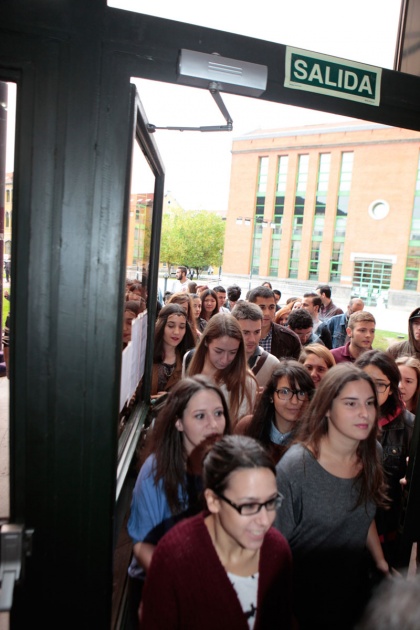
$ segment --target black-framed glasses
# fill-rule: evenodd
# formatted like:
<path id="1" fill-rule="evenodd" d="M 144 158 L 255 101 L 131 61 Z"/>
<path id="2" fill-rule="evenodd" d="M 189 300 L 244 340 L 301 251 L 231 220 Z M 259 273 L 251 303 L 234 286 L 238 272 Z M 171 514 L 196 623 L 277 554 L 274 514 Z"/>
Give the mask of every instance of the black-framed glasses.
<path id="1" fill-rule="evenodd" d="M 274 497 L 263 503 L 246 503 L 241 505 L 237 505 L 222 494 L 216 493 L 217 496 L 236 510 L 240 515 L 247 516 L 254 515 L 260 512 L 263 507 L 268 511 L 273 511 L 280 507 L 284 497 L 279 493 Z"/>
<path id="2" fill-rule="evenodd" d="M 308 393 L 302 390 L 295 390 L 285 387 L 274 390 L 280 400 L 290 401 L 295 395 L 299 401 L 303 401 L 307 399 Z"/>
<path id="3" fill-rule="evenodd" d="M 375 386 L 377 393 L 384 393 L 390 385 L 390 383 L 386 383 L 378 381 L 375 381 Z"/>

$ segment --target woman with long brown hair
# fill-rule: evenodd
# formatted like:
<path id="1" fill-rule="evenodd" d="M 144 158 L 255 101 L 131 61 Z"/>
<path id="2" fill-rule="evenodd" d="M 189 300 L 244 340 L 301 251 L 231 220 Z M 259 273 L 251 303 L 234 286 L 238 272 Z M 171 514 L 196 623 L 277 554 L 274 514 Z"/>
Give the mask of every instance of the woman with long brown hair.
<path id="1" fill-rule="evenodd" d="M 161 537 L 178 521 L 200 510 L 199 494 L 201 487 L 200 479 L 191 465 L 191 457 L 204 440 L 230 432 L 229 412 L 223 394 L 216 386 L 203 377 L 198 376 L 180 380 L 168 395 L 167 401 L 149 430 L 150 434 L 146 448 L 146 458 L 140 470 L 133 492 L 130 515 L 128 523 L 128 532 L 133 542 L 133 558 L 128 574 L 136 581 L 130 585 L 138 594 L 139 599 L 142 582 L 149 567 L 154 550 Z M 133 607 L 138 607 L 138 600 Z"/>
<path id="2" fill-rule="evenodd" d="M 292 549 L 295 573 L 294 607 L 300 630 L 316 627 L 345 630 L 353 628 L 370 594 L 365 549 L 369 550 L 378 571 L 387 575 L 389 568 L 383 554 L 374 519 L 376 507 L 388 505 L 381 459 L 377 444 L 378 428 L 378 405 L 375 386 L 369 375 L 350 363 L 343 363 L 330 369 L 318 388 L 299 427 L 295 441 L 277 465 L 278 490 L 286 497 L 277 514 L 276 526 L 284 534 Z"/>
<path id="3" fill-rule="evenodd" d="M 211 318 L 219 312 L 218 298 L 216 292 L 208 288 L 203 290 L 199 294 L 202 306 L 199 318 L 199 328 L 202 333 Z"/>
<path id="4" fill-rule="evenodd" d="M 159 313 L 155 326 L 154 347 L 152 374 L 151 397 L 155 399 L 168 391 L 182 378 L 182 362 L 185 352 L 195 346 L 196 341 L 187 318 L 187 314 L 180 304 L 172 303 L 164 306 Z"/>
<path id="5" fill-rule="evenodd" d="M 273 373 L 262 394 L 253 414 L 242 418 L 235 427 L 234 432 L 256 438 L 269 452 L 276 464 L 279 460 L 293 439 L 300 421 L 314 391 L 314 387 L 311 377 L 301 364 L 292 359 L 283 359 Z"/>
<path id="6" fill-rule="evenodd" d="M 191 376 L 198 374 L 202 374 L 210 379 L 221 388 L 226 397 L 233 425 L 242 417 L 253 412 L 258 390 L 257 382 L 247 364 L 242 330 L 236 318 L 228 313 L 218 313 L 210 319 L 195 350 L 186 354 L 184 360 L 184 372 Z"/>

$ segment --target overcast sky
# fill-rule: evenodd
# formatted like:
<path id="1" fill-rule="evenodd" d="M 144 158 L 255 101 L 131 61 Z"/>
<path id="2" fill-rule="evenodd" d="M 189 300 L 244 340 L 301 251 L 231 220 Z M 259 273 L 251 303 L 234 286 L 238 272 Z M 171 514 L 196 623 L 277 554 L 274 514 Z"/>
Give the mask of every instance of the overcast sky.
<path id="1" fill-rule="evenodd" d="M 212 0 L 208 3 L 185 0 L 108 0 L 109 5 L 168 18 L 202 25 L 307 49 L 386 68 L 393 67 L 401 0 L 330 0 L 263 0 L 244 0 L 240 4 L 223 0 Z M 212 133 L 166 131 L 158 130 L 154 136 L 166 169 L 165 186 L 185 209 L 226 209 L 228 202 L 232 140 L 236 137 L 257 129 L 270 129 L 302 124 L 321 123 L 342 119 L 331 114 L 291 107 L 233 95 L 221 94 L 233 122 L 233 131 Z M 208 91 L 137 79 L 133 78 L 144 106 L 149 122 L 159 126 L 184 126 L 225 125 L 225 120 Z M 14 170 L 10 149 L 8 153 L 7 171 Z M 14 129 L 13 110 L 10 106 L 9 122 Z"/>

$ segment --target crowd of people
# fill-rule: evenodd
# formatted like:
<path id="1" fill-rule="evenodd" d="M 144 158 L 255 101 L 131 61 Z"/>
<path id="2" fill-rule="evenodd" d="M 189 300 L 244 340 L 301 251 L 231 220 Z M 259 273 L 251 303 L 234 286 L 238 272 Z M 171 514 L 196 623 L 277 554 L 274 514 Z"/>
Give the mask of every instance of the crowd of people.
<path id="1" fill-rule="evenodd" d="M 403 488 L 420 388 L 420 308 L 410 314 L 408 341 L 392 345 L 387 351 L 374 349 L 375 319 L 359 298 L 350 300 L 345 312 L 333 303 L 328 284 L 280 304 L 281 295 L 267 282 L 243 295 L 238 285 L 210 287 L 189 282 L 184 267 L 178 267 L 174 290 L 165 295 L 156 318 L 151 397 L 158 410 L 149 426 L 140 469 L 133 493 L 128 529 L 134 547 L 129 573 L 133 628 L 214 628 L 216 624 L 231 628 L 272 628 L 276 618 L 280 627 L 305 630 L 314 627 L 352 629 L 359 621 L 377 583 L 406 567 L 399 566 L 398 530 L 403 514 Z M 136 312 L 133 286 L 127 293 L 127 331 Z"/>

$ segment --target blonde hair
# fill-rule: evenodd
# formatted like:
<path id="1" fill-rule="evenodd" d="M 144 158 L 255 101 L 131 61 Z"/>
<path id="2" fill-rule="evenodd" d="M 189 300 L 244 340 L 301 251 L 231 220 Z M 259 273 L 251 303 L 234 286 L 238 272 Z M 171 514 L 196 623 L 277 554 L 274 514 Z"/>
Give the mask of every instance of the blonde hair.
<path id="1" fill-rule="evenodd" d="M 420 361 L 416 358 L 412 356 L 401 356 L 395 359 L 397 366 L 402 365 L 413 369 L 416 373 L 417 381 L 417 388 L 415 393 L 411 399 L 410 398 L 411 402 L 409 411 L 415 413 L 417 408 L 420 395 Z"/>
<path id="2" fill-rule="evenodd" d="M 328 369 L 336 365 L 334 357 L 329 349 L 323 345 L 318 343 L 314 343 L 302 348 L 299 358 L 299 362 L 303 364 L 308 356 L 308 355 L 313 354 L 323 360 L 326 364 Z"/>

